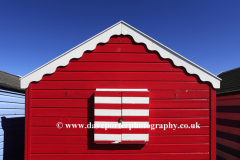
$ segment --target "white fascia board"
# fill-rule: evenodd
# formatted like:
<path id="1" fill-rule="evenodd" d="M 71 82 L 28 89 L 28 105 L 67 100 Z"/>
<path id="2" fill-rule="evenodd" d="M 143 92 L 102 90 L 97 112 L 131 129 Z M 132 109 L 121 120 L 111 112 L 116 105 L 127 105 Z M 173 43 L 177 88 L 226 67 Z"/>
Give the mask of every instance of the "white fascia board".
<path id="1" fill-rule="evenodd" d="M 142 43 L 146 44 L 147 48 L 152 51 L 157 51 L 160 55 L 163 58 L 172 60 L 175 66 L 180 66 L 184 67 L 189 74 L 194 74 L 198 75 L 201 81 L 208 82 L 212 84 L 214 88 L 220 88 L 220 81 L 221 79 L 202 68 L 194 63 L 183 57 L 174 51 L 148 36 L 126 23 L 121 21 L 105 30 L 93 37 L 66 52 L 49 62 L 23 77 L 20 80 L 20 84 L 22 89 L 26 89 L 31 82 L 35 82 L 40 81 L 42 77 L 46 74 L 50 74 L 54 73 L 57 67 L 62 66 L 66 66 L 72 58 L 80 58 L 86 50 L 94 50 L 98 43 L 106 43 L 111 36 L 123 34 L 124 35 L 129 35 L 133 37 L 134 41 L 138 43 Z"/>

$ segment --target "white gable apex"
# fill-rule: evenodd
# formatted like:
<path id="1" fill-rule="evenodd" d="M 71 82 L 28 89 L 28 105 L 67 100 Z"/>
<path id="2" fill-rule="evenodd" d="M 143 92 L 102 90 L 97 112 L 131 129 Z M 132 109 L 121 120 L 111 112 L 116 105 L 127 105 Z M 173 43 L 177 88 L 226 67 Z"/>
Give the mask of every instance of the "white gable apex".
<path id="1" fill-rule="evenodd" d="M 192 62 L 162 44 L 148 36 L 126 23 L 122 21 L 119 22 L 103 31 L 89 39 L 75 47 L 59 56 L 51 61 L 38 68 L 20 79 L 20 84 L 22 89 L 26 89 L 31 82 L 36 82 L 40 81 L 45 74 L 51 74 L 55 72 L 56 68 L 60 66 L 64 66 L 68 65 L 69 61 L 74 58 L 80 58 L 86 50 L 94 50 L 98 43 L 107 43 L 111 36 L 123 34 L 124 35 L 129 35 L 133 37 L 134 41 L 138 43 L 142 43 L 146 44 L 147 48 L 150 50 L 158 52 L 162 58 L 168 58 L 172 60 L 175 66 L 180 66 L 184 67 L 189 74 L 194 74 L 198 75 L 202 82 L 210 82 L 214 88 L 220 88 L 220 81 L 221 79 L 204 69 Z"/>

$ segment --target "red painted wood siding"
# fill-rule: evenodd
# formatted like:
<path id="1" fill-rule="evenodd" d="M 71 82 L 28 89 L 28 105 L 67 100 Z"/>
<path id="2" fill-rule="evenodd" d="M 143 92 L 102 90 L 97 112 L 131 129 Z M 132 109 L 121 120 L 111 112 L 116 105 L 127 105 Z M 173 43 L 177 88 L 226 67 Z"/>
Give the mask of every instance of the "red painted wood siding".
<path id="1" fill-rule="evenodd" d="M 205 160 L 210 159 L 210 153 L 214 153 L 214 149 L 210 150 L 211 134 L 211 126 L 215 123 L 209 119 L 215 114 L 210 112 L 210 106 L 215 105 L 211 103 L 212 95 L 211 86 L 207 83 L 201 83 L 196 76 L 187 74 L 182 68 L 176 67 L 172 64 L 170 60 L 165 60 L 158 56 L 158 53 L 148 51 L 143 44 L 137 44 L 132 41 L 131 37 L 125 36 L 113 36 L 107 44 L 101 44 L 97 45 L 94 51 L 85 52 L 80 59 L 71 60 L 67 66 L 57 68 L 56 72 L 51 75 L 45 75 L 39 83 L 31 83 L 26 94 L 29 99 L 26 103 L 29 107 L 26 111 L 26 126 L 28 126 L 27 133 L 25 158 L 38 160 L 43 159 L 48 160 L 89 159 L 179 159 L 190 160 L 194 159 Z M 144 145 L 140 144 L 107 144 L 105 145 L 93 143 L 93 129 L 56 129 L 56 122 L 71 123 L 86 123 L 93 122 L 93 109 L 94 105 L 93 98 L 93 93 L 96 88 L 147 88 L 150 94 L 149 115 L 149 119 L 150 123 L 165 123 L 188 124 L 199 122 L 201 127 L 200 129 L 189 129 L 165 130 L 161 129 L 149 130 L 149 144 Z"/>

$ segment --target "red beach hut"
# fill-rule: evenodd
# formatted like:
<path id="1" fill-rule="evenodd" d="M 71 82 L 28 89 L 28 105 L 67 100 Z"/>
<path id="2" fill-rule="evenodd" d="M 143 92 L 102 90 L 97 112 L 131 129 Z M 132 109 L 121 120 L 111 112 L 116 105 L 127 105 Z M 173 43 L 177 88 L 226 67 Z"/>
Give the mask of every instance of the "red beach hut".
<path id="1" fill-rule="evenodd" d="M 124 22 L 121 21 L 49 62 L 25 76 L 21 80 L 21 88 L 26 89 L 25 156 L 25 160 L 47 160 L 108 159 L 172 159 L 177 160 L 216 159 L 216 93 L 215 89 L 220 88 L 220 79 L 172 50 Z"/>

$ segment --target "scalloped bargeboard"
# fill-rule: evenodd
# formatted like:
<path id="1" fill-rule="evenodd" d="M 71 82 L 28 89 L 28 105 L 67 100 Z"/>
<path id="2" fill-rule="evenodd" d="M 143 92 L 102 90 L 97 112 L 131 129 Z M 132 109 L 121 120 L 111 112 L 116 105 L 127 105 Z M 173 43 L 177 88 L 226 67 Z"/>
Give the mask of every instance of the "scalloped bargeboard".
<path id="1" fill-rule="evenodd" d="M 70 60 L 74 58 L 78 58 L 82 57 L 83 53 L 88 50 L 94 50 L 97 44 L 102 43 L 106 43 L 112 35 L 129 35 L 133 38 L 135 42 L 145 44 L 148 50 L 152 51 L 156 51 L 162 58 L 166 59 L 170 59 L 175 66 L 184 67 L 187 73 L 197 75 L 201 81 L 206 82 L 210 82 L 214 88 L 220 88 L 220 81 L 221 79 L 197 65 L 185 58 L 180 55 L 174 51 L 160 43 L 148 36 L 126 23 L 121 21 L 105 30 L 75 47 L 59 56 L 51 61 L 47 63 L 35 70 L 20 79 L 21 88 L 26 89 L 31 82 L 36 82 L 40 81 L 44 74 L 50 74 L 54 73 L 57 67 L 64 66 L 68 64 Z"/>

